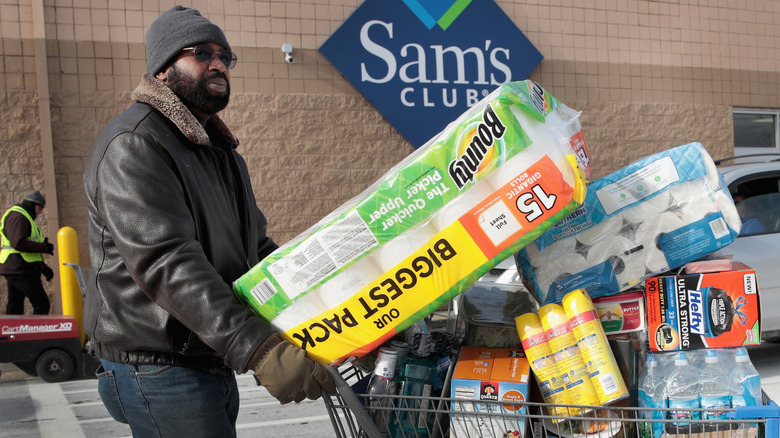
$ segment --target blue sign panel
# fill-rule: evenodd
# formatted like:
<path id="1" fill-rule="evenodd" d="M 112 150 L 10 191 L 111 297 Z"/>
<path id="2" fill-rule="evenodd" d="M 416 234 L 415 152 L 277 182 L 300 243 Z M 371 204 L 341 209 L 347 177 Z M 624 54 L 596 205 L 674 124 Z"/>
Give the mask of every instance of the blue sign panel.
<path id="1" fill-rule="evenodd" d="M 493 0 L 366 0 L 319 49 L 322 53 L 373 106 L 416 148 L 421 146 L 483 97 L 503 83 L 526 79 L 542 60 L 541 54 Z"/>

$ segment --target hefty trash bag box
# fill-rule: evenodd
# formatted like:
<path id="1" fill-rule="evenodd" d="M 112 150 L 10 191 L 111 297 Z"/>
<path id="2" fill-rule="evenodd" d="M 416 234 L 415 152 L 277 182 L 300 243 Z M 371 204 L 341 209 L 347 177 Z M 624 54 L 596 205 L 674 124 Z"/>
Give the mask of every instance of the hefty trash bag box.
<path id="1" fill-rule="evenodd" d="M 651 351 L 667 351 L 733 347 L 760 344 L 760 305 L 755 271 L 742 263 L 733 263 L 733 270 L 729 271 L 650 277 L 645 282 L 647 309 L 648 337 Z"/>
<path id="2" fill-rule="evenodd" d="M 462 347 L 452 376 L 450 397 L 456 399 L 465 399 L 465 402 L 451 401 L 451 435 L 461 437 L 524 437 L 526 426 L 526 406 L 517 404 L 525 402 L 528 396 L 528 383 L 530 370 L 528 361 L 521 349 L 469 347 Z M 476 416 L 470 414 L 476 411 L 494 415 Z M 457 412 L 468 412 L 468 415 L 458 415 Z M 518 414 L 517 418 L 511 417 L 513 413 Z M 507 404 L 497 402 L 512 402 Z"/>
<path id="3" fill-rule="evenodd" d="M 526 81 L 503 84 L 360 194 L 267 257 L 233 284 L 236 294 L 259 315 L 272 323 L 284 338 L 305 349 L 311 358 L 332 365 L 366 354 L 397 333 L 426 316 L 470 286 L 477 279 L 580 206 L 585 195 L 584 147 L 577 113 L 561 103 L 534 82 Z M 578 156 L 572 144 L 580 147 Z"/>
<path id="4" fill-rule="evenodd" d="M 585 201 L 582 206 L 518 253 L 516 259 L 518 267 L 534 292 L 542 303 L 560 302 L 566 293 L 583 287 L 594 298 L 615 294 L 639 284 L 646 278 L 684 265 L 714 252 L 732 242 L 740 231 L 741 221 L 727 187 L 706 149 L 699 143 L 689 143 L 643 158 L 614 173 L 589 183 Z"/>

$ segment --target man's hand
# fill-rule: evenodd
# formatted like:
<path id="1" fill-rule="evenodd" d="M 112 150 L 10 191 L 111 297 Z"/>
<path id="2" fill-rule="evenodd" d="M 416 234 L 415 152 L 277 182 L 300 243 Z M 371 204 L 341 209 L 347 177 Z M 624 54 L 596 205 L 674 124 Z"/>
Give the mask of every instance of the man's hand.
<path id="1" fill-rule="evenodd" d="M 253 365 L 250 359 L 250 366 L 254 371 L 254 376 L 259 385 L 265 386 L 269 393 L 283 404 L 291 402 L 299 403 L 306 398 L 313 400 L 319 399 L 323 390 L 335 394 L 335 385 L 331 376 L 322 364 L 313 361 L 307 357 L 304 350 L 286 341 L 280 339 L 278 335 L 274 334 L 263 344 L 277 342 L 275 346 L 271 347 L 259 362 Z M 258 348 L 258 352 L 264 349 L 262 345 Z"/>
<path id="2" fill-rule="evenodd" d="M 49 266 L 44 264 L 41 270 L 42 274 L 43 274 L 45 279 L 50 282 L 52 279 L 54 275 L 53 271 Z"/>
<path id="3" fill-rule="evenodd" d="M 53 244 L 49 243 L 48 238 L 49 237 L 45 238 L 43 243 L 46 245 L 46 250 L 43 252 L 50 255 L 53 255 L 54 248 Z"/>

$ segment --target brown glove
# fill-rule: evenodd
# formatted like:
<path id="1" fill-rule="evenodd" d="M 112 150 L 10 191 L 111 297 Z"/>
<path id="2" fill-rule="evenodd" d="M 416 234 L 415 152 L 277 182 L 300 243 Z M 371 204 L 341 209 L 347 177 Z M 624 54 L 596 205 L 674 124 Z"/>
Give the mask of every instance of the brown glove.
<path id="1" fill-rule="evenodd" d="M 335 385 L 325 366 L 309 359 L 304 350 L 282 339 L 278 334 L 274 333 L 258 347 L 249 363 L 249 368 L 254 370 L 254 376 L 259 385 L 265 386 L 269 393 L 283 404 L 291 402 L 299 403 L 306 398 L 313 400 L 319 399 L 323 390 L 332 393 L 336 392 Z"/>

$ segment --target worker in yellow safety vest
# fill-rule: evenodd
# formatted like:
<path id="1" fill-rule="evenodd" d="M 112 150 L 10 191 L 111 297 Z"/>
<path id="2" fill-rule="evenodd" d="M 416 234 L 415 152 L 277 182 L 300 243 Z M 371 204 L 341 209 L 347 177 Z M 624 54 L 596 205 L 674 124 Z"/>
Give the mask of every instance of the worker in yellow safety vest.
<path id="1" fill-rule="evenodd" d="M 30 300 L 34 314 L 49 314 L 50 303 L 41 281 L 41 273 L 50 282 L 53 276 L 53 270 L 43 261 L 43 254 L 53 254 L 53 245 L 43 236 L 34 219 L 43 211 L 46 201 L 40 191 L 35 190 L 25 196 L 23 200 L 6 211 L 0 220 L 0 235 L 2 246 L 0 253 L 0 275 L 5 276 L 8 288 L 8 297 L 5 314 L 24 314 L 24 297 Z"/>

